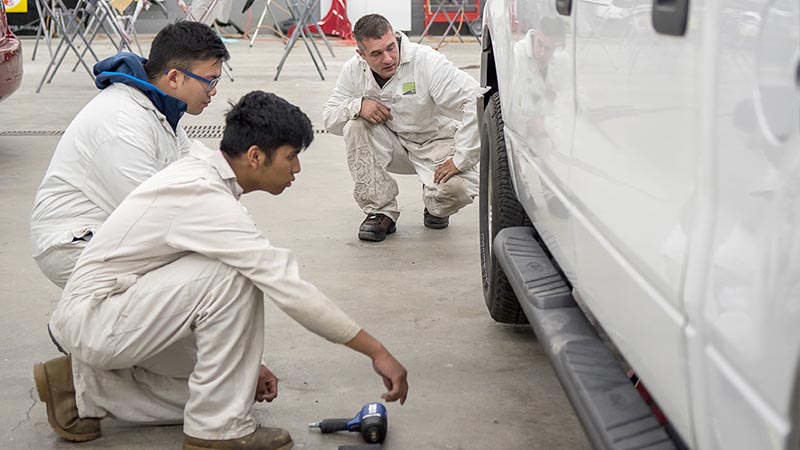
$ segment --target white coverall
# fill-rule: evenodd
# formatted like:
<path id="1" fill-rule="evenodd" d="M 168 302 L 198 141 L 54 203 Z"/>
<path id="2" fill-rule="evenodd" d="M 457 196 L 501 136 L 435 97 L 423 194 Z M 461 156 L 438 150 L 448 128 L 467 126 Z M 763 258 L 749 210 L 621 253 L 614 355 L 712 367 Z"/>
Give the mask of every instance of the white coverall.
<path id="1" fill-rule="evenodd" d="M 57 147 L 45 176 L 37 192 L 31 219 L 31 233 L 33 256 L 43 273 L 58 286 L 64 287 L 86 242 L 117 206 L 133 189 L 155 173 L 186 154 L 191 143 L 180 125 L 175 132 L 165 117 L 142 92 L 133 87 L 117 83 L 103 90 L 80 111 L 65 132 Z"/>
<path id="2" fill-rule="evenodd" d="M 264 296 L 306 328 L 331 341 L 344 344 L 356 336 L 361 329 L 313 285 L 300 279 L 298 264 L 290 251 L 273 247 L 237 200 L 243 192 L 223 155 L 195 141 L 189 155 L 149 179 L 130 194 L 108 219 L 83 252 L 49 324 L 55 339 L 72 356 L 77 405 L 80 417 L 111 417 L 135 423 L 166 423 L 183 421 L 185 434 L 202 439 L 233 439 L 252 433 L 258 425 L 252 411 L 264 341 Z"/>
<path id="3" fill-rule="evenodd" d="M 397 183 L 388 173 L 416 173 L 423 185 L 423 201 L 430 214 L 446 218 L 473 201 L 478 192 L 479 175 L 476 166 L 480 158 L 479 131 L 477 121 L 477 97 L 480 88 L 476 80 L 450 63 L 444 56 L 431 48 L 413 43 L 402 33 L 397 33 L 400 49 L 398 69 L 394 75 L 381 89 L 365 60 L 358 55 L 345 62 L 332 97 L 323 106 L 324 124 L 329 131 L 345 137 L 348 165 L 355 183 L 354 198 L 365 213 L 383 213 L 395 221 L 399 216 Z M 358 117 L 362 98 L 374 99 L 390 108 L 393 119 L 383 124 L 374 125 Z M 455 165 L 462 173 L 444 183 L 434 184 L 433 179 L 436 167 L 452 157 Z"/>

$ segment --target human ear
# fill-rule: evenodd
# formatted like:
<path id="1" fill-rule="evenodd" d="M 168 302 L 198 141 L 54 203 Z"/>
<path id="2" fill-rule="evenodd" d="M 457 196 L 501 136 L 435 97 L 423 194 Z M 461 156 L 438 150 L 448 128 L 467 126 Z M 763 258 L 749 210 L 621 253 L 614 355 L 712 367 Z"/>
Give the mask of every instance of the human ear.
<path id="1" fill-rule="evenodd" d="M 262 161 L 266 159 L 266 155 L 264 153 L 259 147 L 255 145 L 251 145 L 246 152 L 248 164 L 253 168 L 257 168 L 263 165 Z"/>
<path id="2" fill-rule="evenodd" d="M 170 69 L 164 76 L 166 77 L 170 87 L 175 90 L 178 86 L 178 82 L 177 80 L 180 73 L 177 69 Z"/>

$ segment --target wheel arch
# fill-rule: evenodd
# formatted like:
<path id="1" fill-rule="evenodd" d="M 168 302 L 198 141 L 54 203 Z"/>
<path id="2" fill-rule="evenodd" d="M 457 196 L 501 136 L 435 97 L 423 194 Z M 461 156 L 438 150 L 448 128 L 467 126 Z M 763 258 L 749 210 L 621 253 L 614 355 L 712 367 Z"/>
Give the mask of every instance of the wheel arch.
<path id="1" fill-rule="evenodd" d="M 491 34 L 491 29 L 485 22 L 482 34 L 482 46 L 481 61 L 480 82 L 481 86 L 490 89 L 482 95 L 486 99 L 490 98 L 495 92 L 498 92 L 499 86 Z"/>

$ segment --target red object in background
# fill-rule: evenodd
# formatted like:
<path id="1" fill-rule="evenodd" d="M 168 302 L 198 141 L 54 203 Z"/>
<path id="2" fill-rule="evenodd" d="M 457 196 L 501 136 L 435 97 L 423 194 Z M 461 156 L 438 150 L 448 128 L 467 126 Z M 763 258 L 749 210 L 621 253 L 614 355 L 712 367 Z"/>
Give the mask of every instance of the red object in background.
<path id="1" fill-rule="evenodd" d="M 467 4 L 464 9 L 463 16 L 455 10 L 459 7 L 460 0 L 455 3 L 448 0 L 435 0 L 433 6 L 431 0 L 424 0 L 425 28 L 432 22 L 439 23 L 443 22 L 446 23 L 448 22 L 447 14 L 452 20 L 455 15 L 455 23 L 462 21 L 468 24 L 480 18 L 481 12 L 481 0 L 475 0 L 474 4 Z M 437 15 L 434 16 L 439 5 L 439 1 L 443 1 L 444 5 Z M 447 15 L 444 14 L 446 10 Z"/>
<path id="2" fill-rule="evenodd" d="M 20 43 L 18 39 L 10 30 L 8 26 L 4 3 L 0 0 L 0 102 L 18 89 L 22 81 L 23 68 L 22 65 L 22 53 Z"/>
<path id="3" fill-rule="evenodd" d="M 333 0 L 329 12 L 317 23 L 323 32 L 327 35 L 339 36 L 346 40 L 353 40 L 352 26 L 347 16 L 346 7 L 346 0 Z"/>
<path id="4" fill-rule="evenodd" d="M 317 22 L 322 32 L 327 35 L 339 36 L 346 40 L 353 41 L 352 27 L 347 16 L 346 9 L 346 0 L 333 0 L 329 11 L 324 18 Z M 296 26 L 292 25 L 287 31 L 287 36 L 291 36 Z M 317 30 L 312 29 L 312 34 Z"/>

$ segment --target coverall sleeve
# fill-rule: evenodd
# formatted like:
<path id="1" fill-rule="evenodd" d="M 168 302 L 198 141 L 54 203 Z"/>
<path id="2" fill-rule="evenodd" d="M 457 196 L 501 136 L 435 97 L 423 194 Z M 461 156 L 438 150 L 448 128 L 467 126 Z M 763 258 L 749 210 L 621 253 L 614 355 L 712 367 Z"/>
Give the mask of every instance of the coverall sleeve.
<path id="1" fill-rule="evenodd" d="M 189 154 L 192 144 L 186 132 L 182 126 L 178 126 L 176 135 L 178 142 L 179 148 L 180 158 L 182 158 Z"/>
<path id="2" fill-rule="evenodd" d="M 95 198 L 99 206 L 109 214 L 115 209 L 130 192 L 157 172 L 159 165 L 156 158 L 156 137 L 145 132 L 121 129 L 118 133 L 100 144 L 91 161 L 86 178 L 86 189 L 91 198 Z"/>
<path id="3" fill-rule="evenodd" d="M 362 93 L 358 91 L 358 85 L 357 80 L 358 68 L 355 60 L 350 60 L 344 66 L 340 74 L 332 96 L 327 100 L 323 106 L 323 121 L 326 128 L 331 133 L 341 136 L 344 132 L 344 127 L 348 121 L 357 117 L 361 107 Z"/>
<path id="4" fill-rule="evenodd" d="M 240 203 L 228 192 L 203 180 L 194 194 L 188 197 L 166 234 L 166 244 L 173 248 L 202 254 L 232 267 L 251 281 L 284 312 L 307 329 L 335 343 L 345 343 L 354 338 L 361 328 L 337 306 L 313 285 L 301 279 L 296 258 L 289 250 L 273 247 L 253 222 Z M 208 214 L 198 214 L 197 211 L 208 211 Z"/>
<path id="5" fill-rule="evenodd" d="M 474 78 L 456 67 L 441 54 L 432 50 L 427 55 L 428 60 L 424 67 L 430 80 L 430 94 L 437 106 L 450 112 L 455 117 L 460 117 L 462 125 L 455 135 L 455 154 L 452 161 L 458 169 L 462 171 L 469 170 L 480 161 L 480 147 L 479 132 L 477 120 L 477 96 L 479 92 L 479 84 Z"/>

